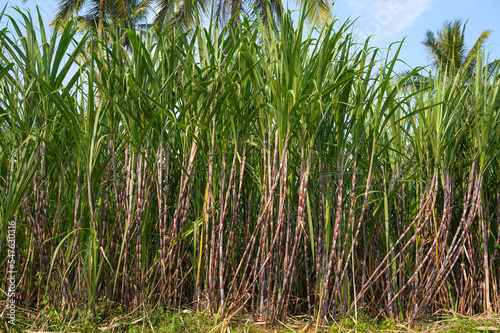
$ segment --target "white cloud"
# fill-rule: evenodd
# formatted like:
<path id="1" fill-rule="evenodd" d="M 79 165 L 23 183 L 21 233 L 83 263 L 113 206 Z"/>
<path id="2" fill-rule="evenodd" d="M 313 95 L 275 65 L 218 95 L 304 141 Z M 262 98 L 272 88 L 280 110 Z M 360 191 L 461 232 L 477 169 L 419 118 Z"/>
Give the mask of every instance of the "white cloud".
<path id="1" fill-rule="evenodd" d="M 347 2 L 353 10 L 353 16 L 360 16 L 358 23 L 358 27 L 360 30 L 360 37 L 366 37 L 372 35 L 376 38 L 388 38 L 393 37 L 406 28 L 410 26 L 426 11 L 431 8 L 431 3 L 436 0 L 356 0 L 347 0 Z"/>

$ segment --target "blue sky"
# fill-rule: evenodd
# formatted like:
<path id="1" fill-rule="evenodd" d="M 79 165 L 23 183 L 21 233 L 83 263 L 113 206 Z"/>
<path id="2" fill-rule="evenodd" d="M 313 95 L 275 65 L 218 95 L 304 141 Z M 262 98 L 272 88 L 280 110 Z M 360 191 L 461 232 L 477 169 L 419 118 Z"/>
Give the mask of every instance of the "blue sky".
<path id="1" fill-rule="evenodd" d="M 467 22 L 466 31 L 466 44 L 468 48 L 472 47 L 480 33 L 487 29 L 493 31 L 486 44 L 491 60 L 500 58 L 500 21 L 498 17 L 500 10 L 500 1 L 495 0 L 351 0 L 338 0 L 334 7 L 334 14 L 341 20 L 349 17 L 354 18 L 358 17 L 357 27 L 356 31 L 362 36 L 373 35 L 373 45 L 381 47 L 387 47 L 393 42 L 406 38 L 402 48 L 401 58 L 413 67 L 430 63 L 429 55 L 421 43 L 427 30 L 436 31 L 441 28 L 444 22 L 460 18 Z"/>
<path id="2" fill-rule="evenodd" d="M 429 56 L 421 43 L 427 30 L 437 31 L 447 21 L 459 18 L 468 21 L 466 31 L 466 39 L 467 47 L 471 47 L 481 32 L 487 29 L 494 31 L 486 43 L 491 61 L 500 57 L 500 20 L 497 15 L 500 11 L 500 1 L 496 0 L 343 0 L 337 0 L 333 8 L 333 15 L 341 21 L 357 18 L 355 32 L 360 40 L 372 35 L 372 45 L 384 48 L 388 47 L 392 42 L 399 41 L 406 37 L 400 57 L 412 67 L 430 64 Z M 29 8 L 33 13 L 38 4 L 46 25 L 50 23 L 57 5 L 57 0 L 30 0 L 25 4 L 20 0 L 0 0 L 1 8 L 7 3 L 11 6 L 18 6 L 24 8 Z M 294 11 L 297 7 L 290 0 L 286 6 Z"/>

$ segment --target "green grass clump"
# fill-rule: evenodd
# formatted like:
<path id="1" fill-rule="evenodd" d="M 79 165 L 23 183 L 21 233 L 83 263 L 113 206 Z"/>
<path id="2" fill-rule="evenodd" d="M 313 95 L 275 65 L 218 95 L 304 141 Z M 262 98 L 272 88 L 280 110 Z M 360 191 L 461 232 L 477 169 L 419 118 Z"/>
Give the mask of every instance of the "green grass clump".
<path id="1" fill-rule="evenodd" d="M 331 333 L 337 333 L 354 331 L 362 333 L 385 331 L 391 331 L 396 329 L 396 321 L 392 319 L 387 318 L 375 320 L 366 315 L 362 315 L 355 319 L 351 315 L 333 324 L 330 330 Z"/>

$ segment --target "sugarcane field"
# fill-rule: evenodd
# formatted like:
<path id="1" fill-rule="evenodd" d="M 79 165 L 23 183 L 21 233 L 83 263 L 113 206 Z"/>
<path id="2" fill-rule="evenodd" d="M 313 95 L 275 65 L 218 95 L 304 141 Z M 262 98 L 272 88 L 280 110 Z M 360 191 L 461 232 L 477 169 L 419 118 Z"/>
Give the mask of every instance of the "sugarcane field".
<path id="1" fill-rule="evenodd" d="M 299 1 L 292 7 L 282 1 L 50 0 L 13 1 L 0 6 L 0 332 L 489 332 L 500 331 L 500 62 L 500 24 L 485 13 L 483 20 L 463 1 L 447 16 L 435 16 L 433 25 L 425 25 L 424 16 L 442 12 L 437 1 L 388 1 Z M 491 0 L 491 12 L 500 6 Z M 373 34 L 366 22 L 376 24 Z"/>

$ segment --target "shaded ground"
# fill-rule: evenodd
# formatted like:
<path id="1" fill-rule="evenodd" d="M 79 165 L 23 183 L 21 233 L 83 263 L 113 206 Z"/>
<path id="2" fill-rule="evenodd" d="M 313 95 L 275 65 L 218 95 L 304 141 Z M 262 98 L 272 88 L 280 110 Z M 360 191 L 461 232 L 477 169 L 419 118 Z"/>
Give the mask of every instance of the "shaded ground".
<path id="1" fill-rule="evenodd" d="M 397 323 L 393 320 L 385 319 L 376 321 L 366 317 L 356 319 L 353 315 L 327 326 L 318 326 L 304 318 L 291 318 L 285 323 L 281 322 L 274 326 L 270 326 L 249 316 L 239 315 L 230 317 L 225 320 L 220 320 L 217 315 L 212 315 L 208 313 L 195 313 L 190 310 L 184 310 L 177 312 L 152 311 L 126 315 L 121 314 L 119 307 L 112 310 L 100 309 L 94 314 L 85 314 L 78 312 L 63 311 L 47 308 L 40 311 L 35 311 L 28 309 L 17 309 L 16 314 L 17 323 L 12 327 L 2 313 L 0 332 L 30 332 L 34 333 L 65 332 L 89 333 L 94 332 L 111 332 L 134 333 L 144 332 L 177 333 L 185 332 L 190 333 L 248 333 L 329 332 L 333 333 L 350 332 L 443 332 L 454 332 L 458 333 L 475 332 L 495 332 L 500 331 L 500 319 L 498 315 L 470 317 L 449 313 L 432 319 L 409 323 Z"/>

